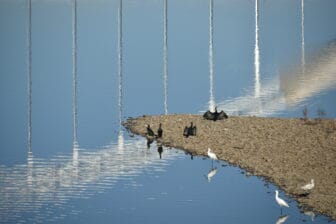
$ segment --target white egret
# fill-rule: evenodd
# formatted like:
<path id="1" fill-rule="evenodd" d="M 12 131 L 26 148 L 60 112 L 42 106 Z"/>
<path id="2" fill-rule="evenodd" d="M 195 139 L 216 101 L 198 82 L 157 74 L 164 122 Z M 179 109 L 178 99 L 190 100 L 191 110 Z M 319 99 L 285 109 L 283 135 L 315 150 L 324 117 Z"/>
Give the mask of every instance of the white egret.
<path id="1" fill-rule="evenodd" d="M 210 148 L 208 148 L 208 152 L 207 153 L 209 157 L 213 160 L 218 160 L 218 158 L 215 153 L 212 152 Z"/>
<path id="2" fill-rule="evenodd" d="M 275 190 L 275 197 L 276 201 L 281 208 L 281 214 L 282 212 L 282 207 L 289 207 L 289 206 L 286 201 L 279 197 L 279 193 L 278 190 Z"/>
<path id="3" fill-rule="evenodd" d="M 311 182 L 301 187 L 301 189 L 302 189 L 306 191 L 311 190 L 314 188 L 315 184 L 314 183 L 314 179 L 311 179 Z"/>
<path id="4" fill-rule="evenodd" d="M 213 165 L 213 160 L 218 160 L 218 158 L 215 153 L 212 152 L 210 148 L 208 148 L 208 152 L 207 153 L 210 159 L 211 157 L 212 161 L 212 167 Z"/>

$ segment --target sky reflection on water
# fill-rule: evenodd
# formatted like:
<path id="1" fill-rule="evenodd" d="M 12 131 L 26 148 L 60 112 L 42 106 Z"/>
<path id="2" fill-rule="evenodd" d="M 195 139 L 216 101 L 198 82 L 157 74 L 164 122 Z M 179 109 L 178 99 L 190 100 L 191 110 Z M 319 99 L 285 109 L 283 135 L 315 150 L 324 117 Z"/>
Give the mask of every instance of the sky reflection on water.
<path id="1" fill-rule="evenodd" d="M 164 147 L 161 161 L 155 144 L 148 150 L 144 139 L 129 137 L 122 132 L 121 121 L 130 116 L 139 116 L 144 114 L 185 113 L 199 113 L 216 105 L 230 114 L 295 117 L 302 116 L 303 106 L 307 106 L 312 117 L 317 109 L 324 109 L 329 117 L 336 118 L 336 107 L 332 103 L 336 95 L 335 43 L 336 29 L 333 23 L 336 19 L 336 1 L 288 0 L 283 1 L 201 0 L 185 1 L 171 0 L 125 1 L 47 0 L 2 0 L 0 4 L 0 80 L 0 99 L 2 103 L 0 136 L 0 222 L 27 223 L 87 223 L 113 221 L 121 223 L 168 223 L 186 221 L 193 223 L 209 222 L 220 223 L 310 223 L 312 219 L 298 210 L 295 202 L 288 198 L 291 208 L 284 210 L 286 216 L 280 216 L 280 210 L 274 200 L 275 186 L 255 177 L 245 178 L 245 172 L 237 168 L 215 163 L 216 169 L 211 169 L 211 161 L 196 157 L 192 160 L 181 152 Z M 323 216 L 316 216 L 314 223 L 327 223 L 328 219 Z"/>

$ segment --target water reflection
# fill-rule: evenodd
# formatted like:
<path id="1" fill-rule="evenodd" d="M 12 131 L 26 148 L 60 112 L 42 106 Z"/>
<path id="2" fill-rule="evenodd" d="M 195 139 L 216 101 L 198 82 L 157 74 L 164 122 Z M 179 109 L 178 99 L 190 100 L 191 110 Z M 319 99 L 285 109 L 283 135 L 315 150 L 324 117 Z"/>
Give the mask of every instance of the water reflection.
<path id="1" fill-rule="evenodd" d="M 78 114 L 77 103 L 77 1 L 73 0 L 72 5 L 72 57 L 73 63 L 72 67 L 73 83 L 73 130 L 73 148 L 76 149 L 78 148 L 77 130 L 78 126 L 78 121 L 77 116 L 78 118 L 77 112 Z"/>
<path id="2" fill-rule="evenodd" d="M 206 177 L 209 183 L 210 181 L 211 183 L 212 178 L 216 175 L 217 171 L 217 167 L 213 167 L 215 168 L 211 168 L 206 176 Z"/>
<path id="3" fill-rule="evenodd" d="M 277 219 L 276 224 L 280 224 L 285 223 L 286 219 L 287 221 L 288 215 L 283 215 L 281 216 Z"/>
<path id="4" fill-rule="evenodd" d="M 239 114 L 265 116 L 274 115 L 290 108 L 298 105 L 309 98 L 336 87 L 336 43 L 333 42 L 323 49 L 321 51 L 311 62 L 305 65 L 305 73 L 303 77 L 302 74 L 301 69 L 297 68 L 284 72 L 277 77 L 265 83 L 261 89 L 260 88 L 259 98 L 255 98 L 253 94 L 250 94 L 225 101 L 218 104 L 219 108 L 228 112 L 231 114 Z"/>
<path id="5" fill-rule="evenodd" d="M 209 0 L 209 73 L 210 91 L 209 105 L 209 109 L 212 113 L 215 109 L 214 90 L 214 71 L 213 52 L 213 0 Z"/>
<path id="6" fill-rule="evenodd" d="M 123 14 L 122 4 L 122 0 L 119 1 L 118 14 L 118 90 L 119 90 L 118 94 L 119 98 L 118 98 L 119 118 L 119 124 L 120 126 L 119 131 L 121 131 L 121 127 L 123 112 L 123 100 L 122 102 L 123 96 L 123 49 L 123 17 L 122 12 Z"/>
<path id="7" fill-rule="evenodd" d="M 259 41 L 259 5 L 258 1 L 260 0 L 255 0 L 255 41 L 254 58 L 255 76 L 255 93 L 254 91 L 255 98 L 259 98 L 260 96 L 260 60 Z"/>
<path id="8" fill-rule="evenodd" d="M 164 73 L 164 78 L 163 76 L 164 84 L 164 113 L 167 114 L 168 114 L 168 72 L 168 59 L 167 55 L 168 45 L 167 39 L 168 23 L 168 9 L 167 0 L 164 0 L 164 26 L 163 51 L 163 63 L 164 69 L 163 67 Z"/>
<path id="9" fill-rule="evenodd" d="M 20 164 L 10 167 L 4 166 L 0 166 L 1 180 L 0 178 L 1 194 L 0 215 L 2 223 L 19 221 L 15 214 L 24 214 L 28 216 L 30 212 L 35 212 L 47 205 L 53 205 L 66 206 L 66 202 L 73 198 L 85 198 L 89 197 L 97 192 L 102 192 L 113 187 L 116 182 L 139 175 L 145 169 L 149 169 L 157 171 L 163 171 L 170 161 L 178 155 L 174 153 L 170 153 L 165 156 L 165 160 L 157 160 L 157 153 L 152 153 L 144 147 L 145 144 L 143 140 L 124 140 L 122 135 L 119 135 L 117 144 L 113 143 L 95 151 L 74 149 L 72 155 L 59 155 L 51 159 L 36 158 L 29 152 L 26 165 Z M 45 221 L 57 214 L 41 214 L 41 218 Z"/>
<path id="10" fill-rule="evenodd" d="M 159 154 L 159 158 L 162 159 L 163 147 L 161 142 L 157 142 L 157 145 L 158 149 L 157 150 Z"/>
<path id="11" fill-rule="evenodd" d="M 315 214 L 313 211 L 305 211 L 304 214 L 308 216 L 311 220 L 312 221 L 314 221 L 316 215 Z"/>
<path id="12" fill-rule="evenodd" d="M 27 29 L 27 80 L 28 110 L 28 118 L 27 116 L 28 124 L 28 134 L 27 138 L 28 142 L 28 152 L 32 152 L 32 109 L 31 111 L 32 103 L 32 37 L 32 32 L 31 34 L 32 28 L 32 15 L 31 0 L 28 0 L 28 17 L 27 22 L 28 20 Z"/>
<path id="13" fill-rule="evenodd" d="M 304 36 L 305 38 L 304 29 L 304 0 L 301 0 L 301 66 L 302 74 L 306 73 L 305 72 L 305 40 Z"/>

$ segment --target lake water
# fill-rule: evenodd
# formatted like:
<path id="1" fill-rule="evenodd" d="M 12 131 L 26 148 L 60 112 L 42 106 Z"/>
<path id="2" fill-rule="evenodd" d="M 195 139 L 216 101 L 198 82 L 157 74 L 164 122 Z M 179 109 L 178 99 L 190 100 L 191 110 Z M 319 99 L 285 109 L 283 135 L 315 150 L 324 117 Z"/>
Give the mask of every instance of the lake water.
<path id="1" fill-rule="evenodd" d="M 248 175 L 238 168 L 226 166 L 225 162 L 214 163 L 215 171 L 209 158 L 191 157 L 176 149 L 163 148 L 161 160 L 155 142 L 148 150 L 144 139 L 130 136 L 121 126 L 121 120 L 146 114 L 189 113 L 200 113 L 216 105 L 230 114 L 287 117 L 303 117 L 302 111 L 306 106 L 309 117 L 317 117 L 319 110 L 324 117 L 336 118 L 336 25 L 336 1 L 332 0 L 191 0 L 138 0 L 94 0 L 0 0 L 0 6 L 0 125 L 0 223 L 180 223 L 184 222 L 197 223 L 211 222 L 216 223 L 336 223 L 324 216 L 301 211 L 296 202 L 280 191 L 280 195 L 291 205 L 281 211 L 274 198 L 274 191 L 277 187 L 259 178 Z"/>

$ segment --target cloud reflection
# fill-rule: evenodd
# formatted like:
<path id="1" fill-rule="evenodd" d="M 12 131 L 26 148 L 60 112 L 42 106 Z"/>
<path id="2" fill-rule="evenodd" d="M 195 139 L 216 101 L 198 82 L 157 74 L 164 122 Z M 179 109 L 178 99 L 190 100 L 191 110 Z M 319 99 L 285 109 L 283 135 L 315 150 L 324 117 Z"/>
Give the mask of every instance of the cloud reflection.
<path id="1" fill-rule="evenodd" d="M 247 95 L 224 101 L 218 104 L 219 109 L 234 115 L 242 114 L 247 115 L 270 116 L 292 107 L 296 106 L 311 97 L 318 95 L 323 92 L 336 87 L 336 43 L 334 42 L 323 49 L 319 55 L 314 58 L 311 62 L 305 64 L 305 72 L 304 77 L 299 66 L 293 70 L 281 73 L 279 76 L 265 83 L 260 90 L 260 94 L 258 98 L 255 98 L 253 93 L 246 94 Z"/>
<path id="2" fill-rule="evenodd" d="M 156 172 L 165 170 L 165 167 L 179 154 L 173 153 L 169 153 L 165 155 L 165 159 L 159 160 L 156 153 L 148 151 L 145 146 L 145 140 L 125 140 L 121 134 L 118 138 L 118 143 L 114 143 L 95 151 L 75 149 L 72 154 L 63 155 L 59 155 L 51 159 L 35 158 L 32 153 L 28 153 L 27 164 L 20 164 L 9 167 L 5 166 L 0 166 L 0 171 L 1 175 L 0 182 L 1 190 L 0 219 L 4 222 L 15 222 L 19 220 L 21 215 L 25 217 L 30 215 L 35 217 L 36 212 L 43 209 L 44 206 L 66 207 L 69 200 L 76 198 L 87 198 L 98 192 L 103 192 L 108 189 L 112 188 L 115 183 L 127 179 L 131 180 L 136 176 L 142 173 L 144 169 Z M 44 215 L 40 214 L 40 218 L 45 221 L 57 214 L 45 213 Z"/>

